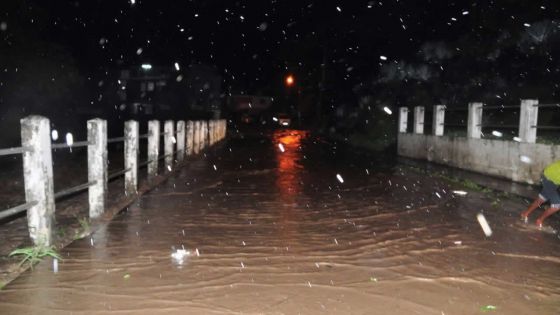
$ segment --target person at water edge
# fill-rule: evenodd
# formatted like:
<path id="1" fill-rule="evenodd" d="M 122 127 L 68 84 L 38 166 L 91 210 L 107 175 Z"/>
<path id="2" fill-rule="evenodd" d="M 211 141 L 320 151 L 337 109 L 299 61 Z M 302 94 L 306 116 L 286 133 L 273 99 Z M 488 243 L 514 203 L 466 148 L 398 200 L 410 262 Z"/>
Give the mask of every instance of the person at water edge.
<path id="1" fill-rule="evenodd" d="M 560 210 L 560 195 L 559 191 L 560 181 L 560 159 L 549 165 L 545 168 L 541 179 L 542 189 L 539 195 L 527 209 L 521 213 L 521 217 L 526 223 L 528 220 L 528 216 L 535 210 L 543 204 L 548 201 L 550 202 L 550 207 L 538 217 L 535 223 L 538 227 L 542 227 L 543 221 L 548 217 Z"/>

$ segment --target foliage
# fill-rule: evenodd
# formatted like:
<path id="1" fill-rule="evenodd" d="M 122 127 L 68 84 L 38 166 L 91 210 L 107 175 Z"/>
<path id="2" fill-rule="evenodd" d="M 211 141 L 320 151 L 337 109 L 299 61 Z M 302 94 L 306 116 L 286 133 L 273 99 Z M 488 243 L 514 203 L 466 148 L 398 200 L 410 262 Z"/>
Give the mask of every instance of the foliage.
<path id="1" fill-rule="evenodd" d="M 39 244 L 35 246 L 29 247 L 19 248 L 13 251 L 9 255 L 9 257 L 16 256 L 21 256 L 22 258 L 19 264 L 21 266 L 27 263 L 32 267 L 46 257 L 50 257 L 55 258 L 61 260 L 62 258 L 53 246 L 47 246 Z"/>

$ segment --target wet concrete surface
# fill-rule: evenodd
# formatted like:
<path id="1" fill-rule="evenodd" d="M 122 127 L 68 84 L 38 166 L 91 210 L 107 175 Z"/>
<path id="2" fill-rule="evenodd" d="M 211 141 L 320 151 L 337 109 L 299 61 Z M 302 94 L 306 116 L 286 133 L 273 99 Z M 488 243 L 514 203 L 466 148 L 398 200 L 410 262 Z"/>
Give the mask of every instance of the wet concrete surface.
<path id="1" fill-rule="evenodd" d="M 0 314 L 46 313 L 53 314 L 103 314 L 109 312 L 144 314 L 338 314 L 560 314 L 560 241 L 556 234 L 539 231 L 518 221 L 518 215 L 527 204 L 521 198 L 469 190 L 464 197 L 451 192 L 465 189 L 438 177 L 426 175 L 383 158 L 362 154 L 326 143 L 302 131 L 283 130 L 264 135 L 250 134 L 234 137 L 203 159 L 193 161 L 157 189 L 145 195 L 109 224 L 89 237 L 75 242 L 61 251 L 63 258 L 55 274 L 52 261 L 47 260 L 0 291 Z M 490 237 L 485 236 L 476 218 L 482 211 L 494 232 Z M 188 251 L 182 260 L 170 256 L 179 248 Z"/>

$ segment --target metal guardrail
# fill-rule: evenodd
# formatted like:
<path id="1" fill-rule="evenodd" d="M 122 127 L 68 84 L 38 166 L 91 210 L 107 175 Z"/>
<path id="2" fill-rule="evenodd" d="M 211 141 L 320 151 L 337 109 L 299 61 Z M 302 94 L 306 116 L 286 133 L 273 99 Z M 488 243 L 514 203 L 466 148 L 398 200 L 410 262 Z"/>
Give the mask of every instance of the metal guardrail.
<path id="1" fill-rule="evenodd" d="M 35 201 L 23 204 L 7 209 L 0 211 L 0 220 L 4 219 L 8 217 L 12 216 L 25 211 L 34 206 L 37 205 L 37 201 Z"/>
<path id="2" fill-rule="evenodd" d="M 124 135 L 123 137 L 119 137 L 113 138 L 108 139 L 107 142 L 108 144 L 120 142 L 124 142 L 125 138 Z"/>
<path id="3" fill-rule="evenodd" d="M 88 141 L 78 141 L 80 142 L 75 142 L 70 145 L 66 143 L 55 143 L 51 145 L 51 148 L 54 149 L 73 148 L 81 147 L 85 147 L 94 143 L 92 143 Z"/>
<path id="4" fill-rule="evenodd" d="M 118 177 L 123 175 L 131 170 L 131 168 L 127 168 L 116 172 L 109 175 L 108 176 L 108 180 L 111 180 Z"/>
<path id="5" fill-rule="evenodd" d="M 26 150 L 25 148 L 21 147 L 14 147 L 12 148 L 0 149 L 0 156 L 16 155 L 24 153 Z"/>
<path id="6" fill-rule="evenodd" d="M 86 189 L 93 185 L 97 184 L 97 181 L 93 181 L 83 184 L 82 184 L 72 187 L 66 189 L 61 191 L 54 194 L 54 198 L 57 199 L 76 193 Z"/>

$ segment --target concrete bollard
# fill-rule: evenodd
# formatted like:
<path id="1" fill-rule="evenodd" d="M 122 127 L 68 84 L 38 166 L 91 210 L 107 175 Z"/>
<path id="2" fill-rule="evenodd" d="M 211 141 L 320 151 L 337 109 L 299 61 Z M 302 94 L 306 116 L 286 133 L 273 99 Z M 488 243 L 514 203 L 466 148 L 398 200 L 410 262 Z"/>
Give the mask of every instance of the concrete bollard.
<path id="1" fill-rule="evenodd" d="M 107 121 L 100 119 L 87 120 L 88 142 L 88 181 L 96 183 L 88 188 L 89 208 L 89 214 L 90 218 L 99 218 L 104 212 L 108 178 L 107 169 Z"/>
<path id="2" fill-rule="evenodd" d="M 406 107 L 400 107 L 399 114 L 399 132 L 401 133 L 405 133 L 407 132 L 408 120 L 408 108 Z"/>
<path id="3" fill-rule="evenodd" d="M 174 131 L 174 123 L 171 119 L 164 122 L 164 149 L 165 159 L 164 157 L 165 163 L 165 171 L 168 172 L 172 171 L 173 163 L 174 158 L 173 153 L 174 142 L 176 142 Z"/>
<path id="4" fill-rule="evenodd" d="M 152 179 L 158 175 L 159 154 L 160 140 L 160 122 L 156 120 L 152 120 L 148 122 L 148 151 L 147 153 L 149 162 L 147 168 L 148 176 L 148 180 Z"/>
<path id="5" fill-rule="evenodd" d="M 519 129 L 519 137 L 521 142 L 534 143 L 536 142 L 537 130 L 536 126 L 538 121 L 538 106 L 533 106 L 539 104 L 538 100 L 526 99 L 528 100 L 521 100 L 520 114 Z"/>
<path id="6" fill-rule="evenodd" d="M 199 153 L 200 149 L 199 141 L 200 137 L 199 135 L 200 133 L 200 121 L 194 121 L 193 126 L 194 126 L 193 133 L 193 152 L 195 155 Z"/>
<path id="7" fill-rule="evenodd" d="M 472 138 L 481 139 L 481 134 L 482 126 L 481 128 L 482 120 L 482 116 L 483 108 L 482 110 L 483 103 L 477 102 L 472 102 L 468 104 L 468 113 L 467 136 L 468 138 Z"/>
<path id="8" fill-rule="evenodd" d="M 424 132 L 424 126 L 425 110 L 423 106 L 416 106 L 414 109 L 414 133 L 417 134 L 423 134 Z"/>
<path id="9" fill-rule="evenodd" d="M 437 105 L 433 106 L 433 116 L 432 131 L 433 135 L 438 136 L 443 136 L 444 132 L 445 109 L 445 105 Z"/>
<path id="10" fill-rule="evenodd" d="M 185 121 L 182 120 L 177 122 L 176 142 L 177 148 L 177 159 L 178 163 L 180 163 L 184 161 L 185 153 L 186 155 L 185 148 Z"/>
<path id="11" fill-rule="evenodd" d="M 55 212 L 54 195 L 51 145 L 50 134 L 50 124 L 49 119 L 39 116 L 29 116 L 20 120 L 21 126 L 21 142 L 24 149 L 23 158 L 25 197 L 27 203 L 36 202 L 36 204 L 27 210 L 27 220 L 30 237 L 35 245 L 51 245 L 52 241 L 52 226 Z"/>
<path id="12" fill-rule="evenodd" d="M 139 139 L 139 126 L 138 122 L 133 120 L 125 121 L 124 139 L 125 137 L 124 145 L 124 149 L 125 153 L 124 160 L 125 164 L 124 165 L 125 169 L 131 169 L 125 173 L 125 194 L 128 196 L 137 195 L 138 175 L 138 161 Z"/>
<path id="13" fill-rule="evenodd" d="M 189 156 L 193 155 L 194 151 L 193 145 L 194 141 L 194 122 L 189 120 L 186 125 L 186 152 L 187 156 Z"/>

